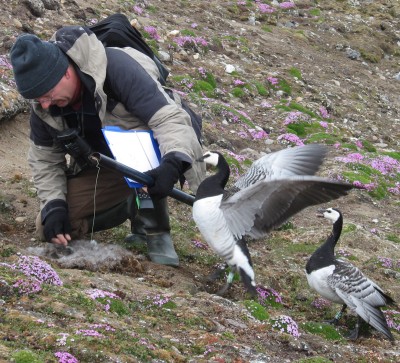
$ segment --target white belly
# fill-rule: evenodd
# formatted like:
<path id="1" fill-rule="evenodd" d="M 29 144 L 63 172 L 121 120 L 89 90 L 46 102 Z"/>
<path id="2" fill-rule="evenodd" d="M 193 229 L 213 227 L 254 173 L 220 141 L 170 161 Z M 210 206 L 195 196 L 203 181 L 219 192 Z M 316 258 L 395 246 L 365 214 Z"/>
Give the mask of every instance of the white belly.
<path id="1" fill-rule="evenodd" d="M 232 256 L 234 247 L 236 242 L 226 223 L 222 212 L 219 207 L 222 197 L 221 195 L 217 197 L 210 197 L 199 200 L 194 203 L 192 212 L 193 214 L 193 218 L 203 237 L 207 243 L 215 252 L 226 260 L 230 259 Z"/>
<path id="2" fill-rule="evenodd" d="M 335 267 L 336 266 L 332 265 L 327 267 L 311 272 L 311 274 L 306 274 L 309 286 L 317 292 L 323 297 L 333 302 L 342 304 L 343 301 L 328 284 L 327 279 L 332 273 Z"/>

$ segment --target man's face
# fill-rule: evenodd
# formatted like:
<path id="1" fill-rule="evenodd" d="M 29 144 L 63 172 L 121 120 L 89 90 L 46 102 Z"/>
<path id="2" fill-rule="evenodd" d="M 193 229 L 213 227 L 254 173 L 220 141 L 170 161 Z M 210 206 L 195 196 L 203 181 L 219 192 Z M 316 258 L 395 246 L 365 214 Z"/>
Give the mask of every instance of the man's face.
<path id="1" fill-rule="evenodd" d="M 43 95 L 31 101 L 34 103 L 40 104 L 43 109 L 48 109 L 50 106 L 55 105 L 59 107 L 66 107 L 71 101 L 74 94 L 76 85 L 69 73 L 71 70 L 67 69 L 66 73 L 56 85 L 50 91 Z"/>

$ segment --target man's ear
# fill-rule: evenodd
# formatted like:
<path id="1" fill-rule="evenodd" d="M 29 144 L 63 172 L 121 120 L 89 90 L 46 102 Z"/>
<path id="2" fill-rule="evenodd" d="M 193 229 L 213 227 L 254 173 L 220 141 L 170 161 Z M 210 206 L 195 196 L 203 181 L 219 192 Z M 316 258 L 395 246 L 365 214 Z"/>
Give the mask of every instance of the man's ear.
<path id="1" fill-rule="evenodd" d="M 70 66 L 68 66 L 64 76 L 65 76 L 68 81 L 71 77 L 71 73 Z"/>

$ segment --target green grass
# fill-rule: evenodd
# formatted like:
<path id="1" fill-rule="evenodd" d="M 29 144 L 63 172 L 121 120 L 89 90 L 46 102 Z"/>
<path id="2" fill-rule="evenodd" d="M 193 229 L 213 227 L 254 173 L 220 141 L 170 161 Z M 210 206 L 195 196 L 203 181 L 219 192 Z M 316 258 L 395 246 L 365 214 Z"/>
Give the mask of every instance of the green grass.
<path id="1" fill-rule="evenodd" d="M 356 231 L 357 227 L 355 224 L 348 223 L 350 224 L 344 224 L 342 231 L 342 234 L 344 234 Z"/>
<path id="2" fill-rule="evenodd" d="M 400 237 L 398 235 L 394 234 L 389 234 L 385 237 L 390 241 L 396 243 L 400 243 Z"/>
<path id="3" fill-rule="evenodd" d="M 289 74 L 294 77 L 300 80 L 302 79 L 301 71 L 298 69 L 294 67 L 291 67 L 289 70 Z"/>
<path id="4" fill-rule="evenodd" d="M 257 91 L 260 96 L 265 96 L 269 95 L 269 92 L 264 85 L 260 82 L 255 82 L 254 85 L 256 87 Z"/>

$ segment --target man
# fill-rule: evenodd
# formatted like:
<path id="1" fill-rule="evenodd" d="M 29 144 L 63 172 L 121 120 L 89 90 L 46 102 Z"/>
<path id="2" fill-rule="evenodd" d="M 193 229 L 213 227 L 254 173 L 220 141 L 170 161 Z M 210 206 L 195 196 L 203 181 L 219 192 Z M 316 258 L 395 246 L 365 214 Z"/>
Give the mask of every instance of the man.
<path id="1" fill-rule="evenodd" d="M 87 27 L 67 26 L 58 30 L 49 42 L 40 40 L 37 36 L 29 34 L 20 35 L 9 53 L 18 90 L 24 98 L 31 100 L 30 134 L 31 144 L 28 156 L 39 198 L 41 211 L 36 222 L 37 232 L 41 240 L 66 246 L 71 239 L 80 239 L 93 228 L 97 231 L 115 227 L 130 217 L 132 228 L 131 241 L 147 241 L 148 254 L 153 262 L 174 266 L 179 266 L 179 261 L 170 236 L 169 216 L 166 197 L 176 182 L 185 176 L 193 193 L 206 173 L 202 163 L 193 163 L 202 153 L 198 132 L 199 128 L 192 120 L 177 95 L 163 89 L 159 81 L 160 75 L 157 66 L 149 57 L 131 48 L 106 48 Z M 112 156 L 100 128 L 107 125 L 112 125 L 127 129 L 151 129 L 159 145 L 162 156 L 159 167 L 146 172 L 156 180 L 154 186 L 148 189 L 155 208 L 140 209 L 137 205 L 134 190 L 129 188 L 124 178 L 102 167 L 99 172 L 87 159 L 88 152 L 93 151 Z"/>

